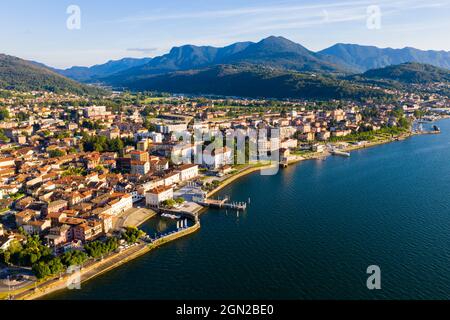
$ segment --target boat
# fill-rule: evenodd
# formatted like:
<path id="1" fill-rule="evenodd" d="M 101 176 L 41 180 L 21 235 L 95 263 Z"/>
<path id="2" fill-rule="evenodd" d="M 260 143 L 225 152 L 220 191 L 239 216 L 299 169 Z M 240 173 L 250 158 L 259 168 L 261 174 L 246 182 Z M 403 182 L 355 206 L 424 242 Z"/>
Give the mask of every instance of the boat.
<path id="1" fill-rule="evenodd" d="M 181 218 L 180 216 L 166 213 L 161 214 L 162 217 L 174 220 L 177 220 Z"/>
<path id="2" fill-rule="evenodd" d="M 350 153 L 348 152 L 346 152 L 338 150 L 332 150 L 330 151 L 332 155 L 337 155 L 341 156 L 350 157 Z"/>

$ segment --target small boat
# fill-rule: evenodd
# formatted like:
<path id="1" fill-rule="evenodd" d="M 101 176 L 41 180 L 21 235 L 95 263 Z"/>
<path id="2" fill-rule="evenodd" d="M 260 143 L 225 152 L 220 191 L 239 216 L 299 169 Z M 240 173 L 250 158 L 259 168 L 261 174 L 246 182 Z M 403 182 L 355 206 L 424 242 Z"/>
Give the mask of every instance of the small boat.
<path id="1" fill-rule="evenodd" d="M 177 215 L 167 214 L 169 213 L 165 213 L 161 214 L 162 217 L 174 220 L 177 220 L 181 218 L 181 217 Z"/>
<path id="2" fill-rule="evenodd" d="M 333 155 L 337 155 L 341 156 L 350 157 L 350 153 L 348 152 L 341 151 L 337 150 L 331 150 L 331 154 Z"/>

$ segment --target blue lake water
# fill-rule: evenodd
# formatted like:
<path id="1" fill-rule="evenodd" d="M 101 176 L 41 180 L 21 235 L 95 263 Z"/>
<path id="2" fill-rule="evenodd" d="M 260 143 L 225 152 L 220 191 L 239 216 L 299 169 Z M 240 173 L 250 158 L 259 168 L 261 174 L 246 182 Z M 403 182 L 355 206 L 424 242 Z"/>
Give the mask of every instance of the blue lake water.
<path id="1" fill-rule="evenodd" d="M 83 284 L 81 290 L 60 292 L 48 298 L 55 299 L 310 299 L 449 299 L 450 293 L 450 119 L 438 122 L 443 134 L 418 136 L 402 141 L 353 152 L 350 158 L 331 157 L 324 161 L 307 161 L 282 170 L 277 176 L 262 176 L 257 173 L 245 177 L 222 191 L 220 195 L 228 195 L 235 201 L 246 201 L 251 197 L 251 203 L 246 213 L 241 213 L 210 210 L 201 216 L 202 228 L 198 233 L 165 246 L 125 265 Z M 378 265 L 381 269 L 381 290 L 369 291 L 366 286 L 368 265 Z M 145 227 L 153 229 L 156 222 L 151 222 Z"/>

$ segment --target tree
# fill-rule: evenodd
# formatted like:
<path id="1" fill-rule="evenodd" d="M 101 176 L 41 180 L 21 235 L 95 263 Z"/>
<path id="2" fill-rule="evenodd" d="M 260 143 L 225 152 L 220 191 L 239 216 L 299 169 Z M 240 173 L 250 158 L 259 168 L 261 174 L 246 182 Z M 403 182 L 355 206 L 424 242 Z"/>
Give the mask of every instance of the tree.
<path id="1" fill-rule="evenodd" d="M 8 119 L 10 115 L 9 116 L 9 111 L 5 108 L 0 108 L 0 121 L 6 120 Z"/>
<path id="2" fill-rule="evenodd" d="M 51 158 L 55 158 L 60 157 L 66 155 L 64 154 L 66 153 L 61 150 L 57 149 L 53 149 L 48 152 L 50 157 Z"/>
<path id="3" fill-rule="evenodd" d="M 19 122 L 27 121 L 29 119 L 29 115 L 26 113 L 22 111 L 20 111 L 16 116 L 17 120 L 19 120 Z"/>
<path id="4" fill-rule="evenodd" d="M 66 252 L 60 257 L 61 259 L 62 264 L 67 267 L 75 265 L 77 266 L 81 265 L 88 260 L 88 255 L 84 252 L 76 250 L 73 251 L 70 251 Z"/>
<path id="5" fill-rule="evenodd" d="M 108 238 L 105 242 L 97 241 L 92 242 L 85 245 L 85 249 L 88 255 L 94 258 L 98 258 L 117 249 L 118 247 L 118 239 L 113 237 L 112 238 Z"/>
<path id="6" fill-rule="evenodd" d="M 11 252 L 8 250 L 4 250 L 0 251 L 0 261 L 7 265 L 9 265 L 11 257 Z"/>
<path id="7" fill-rule="evenodd" d="M 133 227 L 127 227 L 125 232 L 122 234 L 122 238 L 129 244 L 133 244 L 137 242 L 140 237 L 144 234 L 143 231 Z"/>
<path id="8" fill-rule="evenodd" d="M 51 273 L 50 267 L 46 263 L 42 261 L 42 262 L 37 263 L 32 266 L 32 270 L 35 275 L 38 279 L 42 279 L 50 275 Z"/>
<path id="9" fill-rule="evenodd" d="M 172 208 L 176 205 L 176 204 L 175 200 L 171 199 L 167 199 L 169 200 L 166 200 L 161 203 L 163 207 Z"/>
<path id="10" fill-rule="evenodd" d="M 183 204 L 185 201 L 185 199 L 181 197 L 177 198 L 176 197 L 175 202 L 178 204 Z"/>

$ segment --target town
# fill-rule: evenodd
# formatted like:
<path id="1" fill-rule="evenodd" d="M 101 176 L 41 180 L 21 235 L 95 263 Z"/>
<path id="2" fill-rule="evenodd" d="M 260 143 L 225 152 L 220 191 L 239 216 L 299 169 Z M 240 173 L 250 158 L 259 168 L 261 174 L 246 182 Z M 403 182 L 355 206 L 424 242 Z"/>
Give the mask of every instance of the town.
<path id="1" fill-rule="evenodd" d="M 51 280 L 58 279 L 69 266 L 88 264 L 94 266 L 106 258 L 122 260 L 136 253 L 137 249 L 177 238 L 199 228 L 199 216 L 205 206 L 227 207 L 237 210 L 245 210 L 247 203 L 234 203 L 232 199 L 213 199 L 215 192 L 241 175 L 268 167 L 282 167 L 307 159 L 320 159 L 330 154 L 348 156 L 352 150 L 405 138 L 413 134 L 439 132 L 439 127 L 425 133 L 420 124 L 449 115 L 449 99 L 436 93 L 411 93 L 389 90 L 397 98 L 389 101 L 370 101 L 360 102 L 335 100 L 327 102 L 292 100 L 268 100 L 170 95 L 151 93 L 114 93 L 102 98 L 43 92 L 2 91 L 0 97 L 0 264 L 0 297 L 9 298 L 37 290 L 38 284 L 44 286 Z M 168 234 L 146 234 L 138 229 L 147 219 L 177 219 L 177 228 Z M 235 140 L 234 132 L 244 132 L 246 137 L 240 145 Z M 257 130 L 252 141 L 250 130 Z M 200 139 L 192 138 L 200 133 Z"/>

